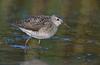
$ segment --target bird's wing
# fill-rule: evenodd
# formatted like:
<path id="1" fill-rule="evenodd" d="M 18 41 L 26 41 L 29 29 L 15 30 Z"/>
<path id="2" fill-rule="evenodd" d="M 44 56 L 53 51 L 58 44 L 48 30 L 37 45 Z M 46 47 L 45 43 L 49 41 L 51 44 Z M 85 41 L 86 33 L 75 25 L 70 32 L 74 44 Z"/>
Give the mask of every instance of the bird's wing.
<path id="1" fill-rule="evenodd" d="M 19 27 L 20 27 L 31 30 L 36 31 L 40 30 L 41 28 L 46 26 L 50 26 L 52 22 L 51 21 L 49 16 L 31 16 L 33 17 L 29 17 L 23 20 L 15 22 L 17 23 L 15 24 Z"/>

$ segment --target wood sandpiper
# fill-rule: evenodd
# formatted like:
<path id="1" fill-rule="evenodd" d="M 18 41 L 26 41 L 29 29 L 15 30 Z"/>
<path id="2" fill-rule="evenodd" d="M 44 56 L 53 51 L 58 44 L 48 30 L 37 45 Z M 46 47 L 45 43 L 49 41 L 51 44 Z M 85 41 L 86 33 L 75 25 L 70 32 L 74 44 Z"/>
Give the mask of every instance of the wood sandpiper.
<path id="1" fill-rule="evenodd" d="M 23 20 L 17 21 L 16 22 L 14 25 L 16 26 L 25 33 L 31 37 L 29 38 L 27 39 L 25 43 L 25 47 L 32 36 L 34 38 L 39 39 L 39 46 L 40 44 L 40 40 L 42 39 L 46 39 L 51 37 L 56 33 L 58 28 L 61 24 L 62 22 L 63 24 L 63 20 L 58 17 L 54 15 L 50 16 L 41 15 L 39 16 L 32 16 L 27 18 Z"/>

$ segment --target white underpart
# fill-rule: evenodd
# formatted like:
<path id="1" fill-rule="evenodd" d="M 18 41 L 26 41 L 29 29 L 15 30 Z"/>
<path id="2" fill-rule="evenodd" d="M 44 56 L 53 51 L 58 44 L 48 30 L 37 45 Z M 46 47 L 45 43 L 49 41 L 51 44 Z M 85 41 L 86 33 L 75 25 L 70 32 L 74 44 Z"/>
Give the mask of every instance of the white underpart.
<path id="1" fill-rule="evenodd" d="M 53 34 L 51 35 L 47 33 L 42 32 L 38 32 L 30 30 L 28 30 L 24 28 L 20 28 L 22 27 L 18 28 L 20 29 L 24 32 L 31 37 L 33 37 L 39 39 L 46 39 L 51 37 L 52 35 L 53 37 Z"/>

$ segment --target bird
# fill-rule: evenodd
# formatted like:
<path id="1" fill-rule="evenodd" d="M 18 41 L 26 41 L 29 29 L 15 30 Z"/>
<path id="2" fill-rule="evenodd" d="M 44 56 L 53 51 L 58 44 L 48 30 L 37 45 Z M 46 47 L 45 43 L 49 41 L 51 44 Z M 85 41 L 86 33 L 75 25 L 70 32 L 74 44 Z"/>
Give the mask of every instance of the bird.
<path id="1" fill-rule="evenodd" d="M 38 15 L 36 16 L 31 16 L 21 20 L 15 22 L 14 25 L 18 27 L 22 32 L 26 33 L 29 37 L 25 42 L 25 46 L 26 46 L 28 42 L 32 37 L 37 39 L 40 41 L 38 42 L 40 46 L 41 41 L 40 43 L 41 39 L 47 39 L 53 36 L 54 36 L 54 33 L 55 35 L 59 27 L 63 22 L 63 20 L 55 15 L 48 16 L 44 15 Z"/>

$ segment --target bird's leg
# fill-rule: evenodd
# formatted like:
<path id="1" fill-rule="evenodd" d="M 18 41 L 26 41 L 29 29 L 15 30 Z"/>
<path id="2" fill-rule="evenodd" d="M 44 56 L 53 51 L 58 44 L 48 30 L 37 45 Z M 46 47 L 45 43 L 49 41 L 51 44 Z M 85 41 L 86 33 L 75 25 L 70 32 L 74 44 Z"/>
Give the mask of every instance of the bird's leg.
<path id="1" fill-rule="evenodd" d="M 40 59 L 41 51 L 41 40 L 39 38 L 38 42 L 39 48 L 38 55 L 38 59 Z"/>
<path id="2" fill-rule="evenodd" d="M 28 42 L 31 38 L 30 36 L 25 42 L 25 47 L 26 47 Z"/>
<path id="3" fill-rule="evenodd" d="M 40 38 L 38 42 L 39 46 L 41 45 L 41 41 Z"/>
<path id="4" fill-rule="evenodd" d="M 26 49 L 29 48 L 27 46 L 28 42 L 31 38 L 30 36 L 25 42 L 25 51 L 26 53 Z"/>

